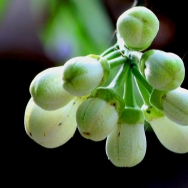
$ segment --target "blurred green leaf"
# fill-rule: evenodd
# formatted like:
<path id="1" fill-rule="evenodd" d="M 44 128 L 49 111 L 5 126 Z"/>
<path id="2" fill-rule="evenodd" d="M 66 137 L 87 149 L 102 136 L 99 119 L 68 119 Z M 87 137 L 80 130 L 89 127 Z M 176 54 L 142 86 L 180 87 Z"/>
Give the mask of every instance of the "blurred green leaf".
<path id="1" fill-rule="evenodd" d="M 72 57 L 78 56 L 82 56 L 90 54 L 99 54 L 107 48 L 113 34 L 113 27 L 110 19 L 104 7 L 100 0 L 78 0 L 52 0 L 41 1 L 33 0 L 33 10 L 42 10 L 42 8 L 46 7 L 48 11 L 49 15 L 46 25 L 42 29 L 39 36 L 43 44 L 45 49 L 50 56 L 58 59 L 58 55 L 64 59 L 68 59 Z"/>
<path id="2" fill-rule="evenodd" d="M 10 0 L 0 0 L 0 22 L 2 18 L 8 5 L 10 2 Z"/>

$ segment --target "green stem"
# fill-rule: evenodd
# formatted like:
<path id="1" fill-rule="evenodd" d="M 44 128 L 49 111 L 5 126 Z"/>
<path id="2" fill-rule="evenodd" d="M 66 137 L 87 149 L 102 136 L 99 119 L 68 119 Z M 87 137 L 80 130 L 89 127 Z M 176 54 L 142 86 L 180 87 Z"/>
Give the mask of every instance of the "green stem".
<path id="1" fill-rule="evenodd" d="M 134 63 L 133 63 L 132 67 L 131 67 L 133 75 L 136 77 L 137 81 L 141 83 L 147 90 L 151 95 L 152 89 L 153 91 L 152 85 L 151 87 L 145 78 L 140 72 L 137 65 Z"/>
<path id="2" fill-rule="evenodd" d="M 115 45 L 113 46 L 112 46 L 105 50 L 100 56 L 104 57 L 105 56 L 114 51 L 115 48 L 119 48 L 117 47 L 119 46 Z"/>
<path id="3" fill-rule="evenodd" d="M 150 95 L 148 91 L 149 90 L 145 90 L 147 89 L 136 79 L 136 83 L 141 96 L 143 100 L 145 105 L 150 106 L 150 100 L 149 102 Z"/>
<path id="4" fill-rule="evenodd" d="M 128 58 L 125 56 L 123 57 L 122 56 L 109 60 L 108 59 L 108 63 L 110 64 L 110 67 L 111 69 L 126 62 Z"/>
<path id="5" fill-rule="evenodd" d="M 114 49 L 115 50 L 111 52 L 104 56 L 101 56 L 107 59 L 108 60 L 110 60 L 118 57 L 121 56 L 121 52 L 118 51 Z"/>
<path id="6" fill-rule="evenodd" d="M 125 86 L 125 91 L 124 98 L 126 107 L 135 107 L 137 106 L 135 97 L 134 93 L 133 76 L 131 70 L 129 69 L 127 73 L 127 76 Z"/>
<path id="7" fill-rule="evenodd" d="M 109 85 L 108 88 L 110 88 L 116 91 L 120 94 L 123 95 L 124 90 L 124 86 L 125 80 L 127 76 L 128 75 L 126 75 L 129 68 L 130 68 L 130 64 L 128 63 L 124 63 L 120 69 L 117 75 L 116 76 Z"/>

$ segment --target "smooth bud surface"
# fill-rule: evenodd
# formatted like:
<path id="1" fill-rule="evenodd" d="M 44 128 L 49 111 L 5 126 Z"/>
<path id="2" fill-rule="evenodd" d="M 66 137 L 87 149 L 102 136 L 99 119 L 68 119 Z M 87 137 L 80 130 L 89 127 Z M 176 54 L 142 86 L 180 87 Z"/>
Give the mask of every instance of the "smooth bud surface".
<path id="1" fill-rule="evenodd" d="M 118 113 L 115 108 L 112 104 L 108 103 L 104 100 L 99 98 L 89 98 L 80 105 L 77 111 L 76 117 L 78 129 L 81 135 L 87 139 L 90 139 L 94 141 L 100 141 L 106 138 L 107 136 L 112 130 L 115 126 L 118 120 Z"/>
<path id="2" fill-rule="evenodd" d="M 160 111 L 155 108 L 151 106 L 143 105 L 142 108 L 145 118 L 149 123 L 160 142 L 164 147 L 173 152 L 178 153 L 187 153 L 188 151 L 188 126 L 182 126 L 178 124 L 171 120 Z"/>
<path id="3" fill-rule="evenodd" d="M 168 92 L 163 96 L 161 100 L 162 100 L 163 112 L 168 118 L 177 123 L 183 125 L 188 125 L 188 90 L 180 87 L 176 89 Z"/>
<path id="4" fill-rule="evenodd" d="M 24 116 L 24 122 L 25 130 L 29 137 L 37 143 L 42 146 L 48 148 L 55 148 L 60 146 L 66 143 L 74 134 L 76 130 L 76 111 L 78 107 L 83 101 L 82 99 L 76 98 L 69 103 L 65 106 L 59 109 L 52 111 L 47 111 L 41 108 L 37 105 L 34 102 L 32 98 L 31 98 L 27 104 Z"/>
<path id="5" fill-rule="evenodd" d="M 184 79 L 185 75 L 185 71 L 184 64 L 181 58 L 175 54 L 171 53 L 169 53 L 159 50 L 150 50 L 143 53 L 139 65 L 140 70 L 145 77 L 149 84 L 156 89 L 160 90 L 164 90 L 166 91 L 175 89 L 181 85 Z"/>
<path id="6" fill-rule="evenodd" d="M 107 79 L 110 69 L 109 65 L 105 59 L 101 59 L 99 56 L 93 55 L 87 55 L 89 56 L 77 57 L 73 58 L 67 61 L 64 65 L 64 70 L 62 79 L 63 81 L 63 88 L 67 91 L 73 95 L 78 96 L 83 96 L 87 95 L 94 89 L 101 84 Z"/>
<path id="7" fill-rule="evenodd" d="M 55 110 L 60 108 L 64 106 L 70 102 L 75 96 L 72 95 L 62 88 L 62 78 L 63 66 L 61 66 L 57 67 L 49 68 L 41 72 L 35 76 L 30 85 L 30 86 L 29 90 L 32 97 L 36 104 L 45 110 Z"/>
<path id="8" fill-rule="evenodd" d="M 156 119 L 150 122 L 150 124 L 154 131 L 161 144 L 169 150 L 176 153 L 187 153 L 188 151 L 188 126 L 182 126 L 170 120 L 168 117 L 164 116 L 163 117 Z"/>
<path id="9" fill-rule="evenodd" d="M 108 136 L 106 142 L 106 153 L 108 157 L 108 158 L 115 166 L 120 167 L 132 167 L 140 163 L 143 159 L 145 155 L 146 151 L 146 138 L 143 124 L 137 124 L 133 125 L 118 123 L 116 126 Z"/>
<path id="10" fill-rule="evenodd" d="M 158 32 L 159 28 L 159 21 L 155 14 L 152 11 L 145 7 L 141 6 L 137 6 L 131 8 L 127 10 L 121 15 L 120 16 L 117 21 L 117 31 L 124 42 L 126 47 L 133 50 L 140 51 L 147 49 L 149 47 L 156 36 Z"/>

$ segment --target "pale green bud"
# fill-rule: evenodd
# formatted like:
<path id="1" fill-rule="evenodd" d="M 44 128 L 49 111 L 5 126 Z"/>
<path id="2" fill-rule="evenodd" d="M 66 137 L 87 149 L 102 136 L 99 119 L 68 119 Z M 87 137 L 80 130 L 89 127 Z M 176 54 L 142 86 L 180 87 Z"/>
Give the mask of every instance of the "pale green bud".
<path id="1" fill-rule="evenodd" d="M 137 6 L 131 8 L 127 10 L 121 15 L 120 16 L 117 21 L 117 31 L 122 39 L 123 39 L 126 47 L 133 50 L 140 51 L 147 49 L 149 47 L 156 36 L 158 32 L 159 28 L 159 21 L 155 14 L 152 11 L 145 7 L 141 6 Z"/>
<path id="2" fill-rule="evenodd" d="M 185 75 L 185 71 L 184 64 L 181 58 L 175 54 L 171 53 L 169 53 L 159 50 L 150 50 L 143 53 L 139 65 L 139 67 L 142 73 L 145 77 L 149 84 L 154 88 L 160 90 L 171 90 L 175 89 L 181 85 L 184 79 Z"/>
<path id="3" fill-rule="evenodd" d="M 163 109 L 162 110 L 165 115 L 170 119 L 175 122 L 182 125 L 188 125 L 188 90 L 180 87 L 174 90 L 170 91 L 163 95 L 161 101 L 162 101 L 162 105 Z"/>
<path id="4" fill-rule="evenodd" d="M 95 141 L 100 141 L 105 139 L 115 126 L 118 120 L 118 113 L 114 105 L 109 103 L 104 100 L 100 98 L 89 98 L 80 105 L 77 111 L 76 117 L 78 129 L 80 133 L 84 138 L 89 139 Z"/>
<path id="5" fill-rule="evenodd" d="M 142 109 L 144 113 L 146 119 L 149 123 L 160 142 L 165 148 L 176 153 L 187 153 L 188 151 L 188 126 L 182 126 L 172 121 L 159 110 L 151 106 L 149 106 L 143 105 Z"/>
<path id="6" fill-rule="evenodd" d="M 87 95 L 98 86 L 105 82 L 110 72 L 110 66 L 106 60 L 106 59 L 96 55 L 87 55 L 89 56 L 77 57 L 73 58 L 67 61 L 64 65 L 63 80 L 63 88 L 67 91 L 73 95 L 78 96 L 82 96 Z"/>
<path id="7" fill-rule="evenodd" d="M 146 147 L 147 143 L 146 142 L 146 138 L 143 124 L 137 124 L 133 125 L 122 123 L 118 123 L 112 131 L 108 136 L 106 142 L 106 153 L 108 158 L 115 166 L 120 167 L 132 167 L 140 163 L 143 159 L 145 155 L 146 151 Z"/>
<path id="8" fill-rule="evenodd" d="M 72 100 L 75 96 L 72 95 L 66 91 L 62 88 L 62 78 L 63 66 L 61 66 L 57 67 L 49 68 L 41 72 L 35 76 L 30 85 L 29 91 L 34 100 L 37 105 L 46 110 L 55 110 L 60 108 L 64 106 Z"/>
<path id="9" fill-rule="evenodd" d="M 75 132 L 77 127 L 76 120 L 75 115 L 76 117 L 76 112 L 78 107 L 83 101 L 83 99 L 77 98 L 77 97 L 65 106 L 56 110 L 52 111 L 47 111 L 41 108 L 37 105 L 34 103 L 33 98 L 30 99 L 26 107 L 24 117 L 24 122 L 25 130 L 29 137 L 37 143 L 42 146 L 46 148 L 55 148 L 60 146 L 64 144 L 69 140 L 71 139 Z"/>
<path id="10" fill-rule="evenodd" d="M 150 124 L 154 131 L 161 144 L 169 150 L 176 153 L 187 153 L 188 151 L 188 126 L 182 126 L 170 120 L 168 117 L 164 116 L 157 119 L 152 120 L 150 123 Z"/>

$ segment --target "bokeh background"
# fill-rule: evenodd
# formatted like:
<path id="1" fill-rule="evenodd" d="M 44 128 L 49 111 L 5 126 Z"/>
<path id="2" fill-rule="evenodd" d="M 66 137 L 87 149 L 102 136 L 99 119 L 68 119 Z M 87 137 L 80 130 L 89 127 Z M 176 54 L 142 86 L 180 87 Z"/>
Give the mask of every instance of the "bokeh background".
<path id="1" fill-rule="evenodd" d="M 128 0 L 29 0 L 0 0 L 0 49 L 1 77 L 2 123 L 1 127 L 2 143 L 3 149 L 1 154 L 4 165 L 3 172 L 3 176 L 11 178 L 17 176 L 14 180 L 14 185 L 35 185 L 49 183 L 53 183 L 54 187 L 57 185 L 66 187 L 71 186 L 98 186 L 103 185 L 108 186 L 114 184 L 116 187 L 121 186 L 129 188 L 188 188 L 188 154 L 175 154 L 165 149 L 159 142 L 153 132 L 146 132 L 147 142 L 147 152 L 143 161 L 137 166 L 130 168 L 119 168 L 114 166 L 107 158 L 105 151 L 105 141 L 97 142 L 90 141 L 82 138 L 77 131 L 73 138 L 63 146 L 55 149 L 47 149 L 40 146 L 35 143 L 26 135 L 24 127 L 24 113 L 26 105 L 30 97 L 29 90 L 30 83 L 36 74 L 47 68 L 64 64 L 69 59 L 76 56 L 101 53 L 107 48 L 114 44 L 116 40 L 115 34 L 116 26 L 116 21 L 120 14 L 135 4 L 135 1 Z M 184 61 L 186 71 L 188 60 L 188 30 L 187 26 L 188 10 L 186 6 L 186 1 L 154 0 L 146 0 L 144 5 L 152 10 L 158 17 L 160 21 L 160 31 L 150 47 L 153 49 L 159 49 L 178 54 Z M 181 86 L 188 89 L 188 85 L 186 81 L 188 75 L 186 73 L 186 78 Z M 6 181 L 7 185 L 12 181 Z M 27 180 L 25 184 L 23 180 Z"/>

